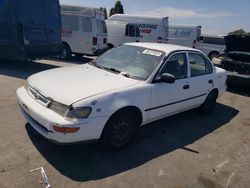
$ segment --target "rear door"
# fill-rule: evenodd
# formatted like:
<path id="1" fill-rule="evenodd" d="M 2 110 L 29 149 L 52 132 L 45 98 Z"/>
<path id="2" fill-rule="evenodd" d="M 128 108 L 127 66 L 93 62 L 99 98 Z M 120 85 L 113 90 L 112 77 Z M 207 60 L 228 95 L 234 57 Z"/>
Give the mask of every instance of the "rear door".
<path id="1" fill-rule="evenodd" d="M 58 0 L 46 0 L 45 2 L 44 0 L 45 12 L 46 24 L 47 30 L 47 34 L 48 44 L 53 44 L 60 43 L 61 39 L 61 19 L 60 15 L 59 4 Z"/>
<path id="2" fill-rule="evenodd" d="M 19 19 L 22 29 L 23 27 L 24 44 L 27 45 L 42 45 L 47 43 L 46 28 L 45 18 L 44 13 L 44 1 L 42 0 L 31 1 L 29 0 L 18 0 L 19 8 Z"/>
<path id="3" fill-rule="evenodd" d="M 212 66 L 209 60 L 204 56 L 200 53 L 194 52 L 190 52 L 188 53 L 188 57 L 190 68 L 190 77 L 189 82 L 191 95 L 197 97 L 192 101 L 194 106 L 195 105 L 199 105 L 203 103 L 205 101 L 206 97 L 214 87 L 214 82 L 212 74 L 213 72 Z"/>
<path id="4" fill-rule="evenodd" d="M 95 21 L 96 23 L 97 31 L 96 35 L 97 37 L 96 42 L 97 40 L 97 49 L 101 50 L 106 48 L 107 46 L 107 29 L 105 21 L 100 19 L 96 19 Z"/>

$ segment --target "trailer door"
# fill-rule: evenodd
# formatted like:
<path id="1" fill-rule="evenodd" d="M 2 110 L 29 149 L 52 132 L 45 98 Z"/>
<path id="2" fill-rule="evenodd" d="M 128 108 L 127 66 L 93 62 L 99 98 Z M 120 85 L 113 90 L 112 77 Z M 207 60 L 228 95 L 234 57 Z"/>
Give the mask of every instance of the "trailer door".
<path id="1" fill-rule="evenodd" d="M 48 44 L 53 44 L 60 43 L 61 39 L 61 21 L 59 8 L 59 4 L 58 0 L 46 0 L 45 2 L 44 0 L 44 4 L 45 10 L 44 8 L 45 14 L 45 19 L 47 30 L 47 34 Z"/>
<path id="2" fill-rule="evenodd" d="M 47 43 L 46 30 L 46 28 L 44 16 L 44 4 L 43 0 L 29 1 L 31 0 L 19 0 L 19 21 L 23 29 L 24 44 L 27 45 L 43 45 Z"/>

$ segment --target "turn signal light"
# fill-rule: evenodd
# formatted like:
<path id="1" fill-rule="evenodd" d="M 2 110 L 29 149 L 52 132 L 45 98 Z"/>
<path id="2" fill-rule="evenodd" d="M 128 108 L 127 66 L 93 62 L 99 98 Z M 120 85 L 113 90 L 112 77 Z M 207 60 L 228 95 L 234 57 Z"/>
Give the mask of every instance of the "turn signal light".
<path id="1" fill-rule="evenodd" d="M 61 127 L 54 125 L 53 124 L 53 129 L 58 132 L 63 133 L 74 133 L 80 130 L 80 127 Z"/>

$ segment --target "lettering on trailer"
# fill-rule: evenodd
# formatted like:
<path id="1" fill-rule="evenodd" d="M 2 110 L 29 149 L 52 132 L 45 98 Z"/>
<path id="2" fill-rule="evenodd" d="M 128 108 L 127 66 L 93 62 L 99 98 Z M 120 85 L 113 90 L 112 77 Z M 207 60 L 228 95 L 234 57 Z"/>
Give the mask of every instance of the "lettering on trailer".
<path id="1" fill-rule="evenodd" d="M 192 30 L 190 29 L 176 29 L 175 33 L 173 34 L 176 36 L 183 37 L 187 37 L 191 36 Z"/>
<path id="2" fill-rule="evenodd" d="M 63 29 L 62 32 L 61 32 L 63 37 L 71 37 L 72 35 L 72 31 L 70 30 Z"/>
<path id="3" fill-rule="evenodd" d="M 158 25 L 156 24 L 137 24 L 137 25 L 139 28 L 141 33 L 151 34 L 149 33 L 153 32 L 151 31 L 157 29 Z"/>

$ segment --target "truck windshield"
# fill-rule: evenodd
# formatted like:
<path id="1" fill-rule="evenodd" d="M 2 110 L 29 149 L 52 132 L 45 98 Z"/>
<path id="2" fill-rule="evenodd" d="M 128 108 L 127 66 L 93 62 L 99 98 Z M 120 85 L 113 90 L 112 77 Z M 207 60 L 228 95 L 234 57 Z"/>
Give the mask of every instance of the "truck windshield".
<path id="1" fill-rule="evenodd" d="M 116 73 L 120 73 L 125 76 L 144 80 L 148 78 L 148 77 L 159 63 L 160 63 L 165 55 L 165 53 L 161 51 L 140 47 L 129 45 L 125 45 L 118 47 L 111 50 L 107 52 L 95 60 L 95 64 L 100 68 L 111 70 L 111 71 Z"/>

